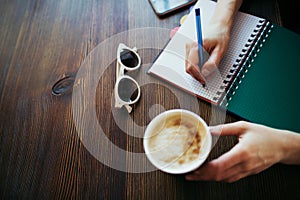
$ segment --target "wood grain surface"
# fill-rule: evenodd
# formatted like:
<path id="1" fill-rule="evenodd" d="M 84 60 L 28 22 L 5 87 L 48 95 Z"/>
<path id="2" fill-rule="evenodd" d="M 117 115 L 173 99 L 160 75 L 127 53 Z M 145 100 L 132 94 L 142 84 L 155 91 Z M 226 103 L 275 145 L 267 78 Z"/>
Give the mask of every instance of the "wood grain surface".
<path id="1" fill-rule="evenodd" d="M 143 167 L 148 164 L 146 160 L 133 160 L 128 152 L 143 153 L 142 134 L 146 126 L 155 115 L 165 110 L 176 108 L 185 108 L 196 112 L 211 125 L 239 120 L 239 119 L 173 87 L 145 74 L 147 68 L 159 52 L 157 48 L 146 48 L 138 51 L 143 61 L 143 65 L 137 73 L 130 74 L 140 83 L 145 83 L 141 86 L 142 94 L 140 101 L 133 106 L 133 112 L 129 115 L 125 109 L 114 109 L 114 94 L 116 54 L 114 43 L 106 43 L 110 39 L 115 42 L 122 41 L 133 44 L 142 42 L 160 46 L 168 41 L 168 34 L 159 35 L 154 32 L 145 32 L 142 36 L 126 37 L 125 31 L 154 27 L 169 30 L 179 25 L 180 18 L 189 12 L 187 8 L 165 18 L 157 18 L 147 0 L 79 0 L 75 1 L 69 0 L 0 0 L 0 159 L 0 199 L 284 199 L 300 199 L 300 171 L 298 166 L 287 166 L 278 164 L 259 174 L 248 177 L 232 184 L 213 182 L 190 182 L 185 180 L 183 176 L 166 174 L 157 170 L 141 173 L 125 172 L 106 165 L 97 159 L 97 155 L 110 161 L 126 165 L 127 169 Z M 81 119 L 80 114 L 85 116 L 91 109 L 95 113 L 96 119 L 110 143 L 127 152 L 124 157 L 119 157 L 116 161 L 112 149 L 101 149 L 102 145 L 106 145 L 105 141 L 100 141 L 96 156 L 90 150 L 81 139 L 86 136 L 80 134 L 80 129 L 77 125 L 87 128 L 90 132 L 84 132 L 88 137 L 97 130 L 89 118 Z M 264 17 L 281 25 L 281 19 L 276 1 L 267 0 L 262 3 L 257 0 L 246 1 L 240 10 Z M 238 141 L 235 137 L 222 137 L 217 141 L 208 160 L 215 158 L 227 151 Z M 94 68 L 88 74 L 91 79 L 87 80 L 79 75 L 80 70 L 91 64 Z M 94 89 L 89 88 L 88 82 L 97 80 Z M 74 98 L 75 90 L 83 93 L 88 94 Z M 119 33 L 121 37 L 114 39 Z M 96 132 L 95 138 L 99 137 Z"/>

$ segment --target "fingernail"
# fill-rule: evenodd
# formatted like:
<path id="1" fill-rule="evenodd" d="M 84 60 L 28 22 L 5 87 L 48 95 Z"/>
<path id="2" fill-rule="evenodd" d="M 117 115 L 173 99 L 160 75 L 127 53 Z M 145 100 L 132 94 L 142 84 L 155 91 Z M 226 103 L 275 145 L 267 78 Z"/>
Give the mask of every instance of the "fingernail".
<path id="1" fill-rule="evenodd" d="M 206 69 L 205 68 L 202 72 L 203 76 L 207 77 L 210 73 L 210 71 Z"/>

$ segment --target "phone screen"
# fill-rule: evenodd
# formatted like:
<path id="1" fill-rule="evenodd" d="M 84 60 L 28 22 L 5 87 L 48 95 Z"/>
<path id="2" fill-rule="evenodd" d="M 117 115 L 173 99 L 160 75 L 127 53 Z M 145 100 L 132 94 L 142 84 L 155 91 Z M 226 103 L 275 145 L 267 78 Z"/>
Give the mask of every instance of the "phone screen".
<path id="1" fill-rule="evenodd" d="M 196 2 L 198 0 L 149 0 L 156 14 L 160 16 L 164 15 L 176 10 L 184 7 L 191 4 Z"/>

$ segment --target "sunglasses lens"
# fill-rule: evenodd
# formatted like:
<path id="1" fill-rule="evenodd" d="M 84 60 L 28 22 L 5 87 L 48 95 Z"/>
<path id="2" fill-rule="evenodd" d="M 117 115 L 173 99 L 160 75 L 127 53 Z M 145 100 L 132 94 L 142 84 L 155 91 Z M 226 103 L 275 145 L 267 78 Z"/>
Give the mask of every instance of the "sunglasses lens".
<path id="1" fill-rule="evenodd" d="M 124 49 L 120 51 L 120 57 L 122 64 L 126 66 L 127 67 L 133 68 L 137 66 L 138 64 L 138 58 L 136 54 L 130 50 Z"/>
<path id="2" fill-rule="evenodd" d="M 130 102 L 136 100 L 138 97 L 138 87 L 135 82 L 127 78 L 122 78 L 119 83 L 118 90 L 119 97 L 124 101 L 126 102 Z"/>

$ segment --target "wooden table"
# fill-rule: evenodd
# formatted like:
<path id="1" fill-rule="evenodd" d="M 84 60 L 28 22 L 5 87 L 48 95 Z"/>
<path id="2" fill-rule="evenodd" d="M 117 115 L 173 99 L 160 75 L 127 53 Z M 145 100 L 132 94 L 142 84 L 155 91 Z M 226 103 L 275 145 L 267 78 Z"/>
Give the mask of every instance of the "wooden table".
<path id="1" fill-rule="evenodd" d="M 155 115 L 164 110 L 175 108 L 185 108 L 200 114 L 210 125 L 240 120 L 223 112 L 200 100 L 158 80 L 144 73 L 168 38 L 169 31 L 179 25 L 180 18 L 189 12 L 187 9 L 163 19 L 156 17 L 147 0 L 125 0 L 121 1 L 83 0 L 74 1 L 68 0 L 27 0 L 2 0 L 0 10 L 0 167 L 0 199 L 7 199 L 138 199 L 300 199 L 300 171 L 298 166 L 289 166 L 278 164 L 259 174 L 241 180 L 233 184 L 214 182 L 190 182 L 185 180 L 183 176 L 174 176 L 149 168 L 143 172 L 144 167 L 149 165 L 145 159 L 135 159 L 131 154 L 143 155 L 142 135 L 145 127 Z M 128 44 L 144 44 L 139 52 L 143 61 L 143 67 L 133 75 L 142 85 L 142 96 L 139 102 L 133 106 L 133 112 L 129 115 L 125 109 L 115 109 L 113 94 L 115 79 L 116 51 L 117 43 L 122 41 Z M 281 24 L 277 3 L 270 0 L 263 3 L 257 0 L 246 1 L 240 10 L 264 17 Z M 237 141 L 235 137 L 221 137 L 214 147 L 208 161 L 229 150 Z M 149 31 L 146 27 L 160 28 Z M 128 31 L 136 36 L 127 35 Z"/>

